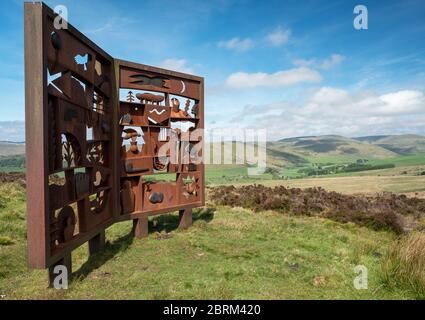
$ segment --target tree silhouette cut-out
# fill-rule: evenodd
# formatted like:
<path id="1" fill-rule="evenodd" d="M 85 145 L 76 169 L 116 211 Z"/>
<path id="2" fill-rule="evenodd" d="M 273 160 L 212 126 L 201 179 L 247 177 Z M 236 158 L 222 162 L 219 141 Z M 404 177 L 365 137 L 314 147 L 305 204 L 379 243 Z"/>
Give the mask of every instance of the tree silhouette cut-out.
<path id="1" fill-rule="evenodd" d="M 67 141 L 62 142 L 62 143 L 64 151 L 63 156 L 64 162 L 65 160 L 64 166 L 68 168 L 72 167 L 74 162 L 74 154 L 72 146 L 68 141 Z"/>
<path id="2" fill-rule="evenodd" d="M 126 98 L 127 100 L 127 102 L 129 102 L 133 103 L 135 100 L 135 99 L 134 95 L 132 91 L 129 91 Z"/>
<path id="3" fill-rule="evenodd" d="M 79 154 L 76 149 L 76 143 L 75 138 L 71 137 L 73 136 L 68 136 L 64 134 L 62 134 L 62 139 L 61 143 L 62 147 L 62 151 L 63 167 L 68 168 L 70 168 L 76 166 L 79 160 Z"/>

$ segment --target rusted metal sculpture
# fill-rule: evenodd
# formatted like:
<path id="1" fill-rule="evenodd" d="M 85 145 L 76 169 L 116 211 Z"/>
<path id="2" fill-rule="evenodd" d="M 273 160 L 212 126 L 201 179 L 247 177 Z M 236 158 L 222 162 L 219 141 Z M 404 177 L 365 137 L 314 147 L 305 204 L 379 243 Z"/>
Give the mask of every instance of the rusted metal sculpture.
<path id="1" fill-rule="evenodd" d="M 57 264 L 66 265 L 71 274 L 71 251 L 88 241 L 90 255 L 102 249 L 105 239 L 104 230 L 116 222 L 132 219 L 134 223 L 133 232 L 137 238 L 148 234 L 148 216 L 176 211 L 180 212 L 180 227 L 187 228 L 192 224 L 191 208 L 204 205 L 204 166 L 202 160 L 203 135 L 195 130 L 204 128 L 203 78 L 135 63 L 114 59 L 69 24 L 67 29 L 54 29 L 55 13 L 43 3 L 25 3 L 25 57 L 26 113 L 27 191 L 28 236 L 28 261 L 31 268 L 48 268 L 51 282 L 54 268 Z M 150 174 L 175 173 L 175 180 L 170 182 L 149 179 Z M 190 129 L 186 131 L 175 128 L 181 125 L 190 122 Z M 179 99 L 186 99 L 185 110 L 180 110 Z M 197 150 L 196 157 L 186 155 L 185 150 Z M 57 175 L 63 177 L 63 183 L 58 183 Z M 126 90 L 122 101 L 119 93 Z"/>

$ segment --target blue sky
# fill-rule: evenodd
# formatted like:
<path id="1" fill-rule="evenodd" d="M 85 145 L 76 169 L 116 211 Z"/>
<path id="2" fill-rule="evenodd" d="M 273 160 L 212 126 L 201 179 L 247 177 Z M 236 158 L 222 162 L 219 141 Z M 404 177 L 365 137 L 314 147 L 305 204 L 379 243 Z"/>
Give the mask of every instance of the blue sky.
<path id="1" fill-rule="evenodd" d="M 110 54 L 115 57 L 201 75 L 206 78 L 206 127 L 226 127 L 237 124 L 243 127 L 267 128 L 270 139 L 301 135 L 322 134 L 340 134 L 348 136 L 407 133 L 425 134 L 425 17 L 425 0 L 395 1 L 265 1 L 224 0 L 212 1 L 103 1 L 63 0 L 59 1 L 44 1 L 51 7 L 62 4 L 68 7 L 69 21 Z M 0 2 L 0 140 L 16 140 L 19 132 L 12 133 L 13 120 L 24 120 L 23 1 L 9 0 Z M 367 5 L 368 13 L 368 30 L 354 30 L 353 25 L 353 8 L 359 4 Z"/>

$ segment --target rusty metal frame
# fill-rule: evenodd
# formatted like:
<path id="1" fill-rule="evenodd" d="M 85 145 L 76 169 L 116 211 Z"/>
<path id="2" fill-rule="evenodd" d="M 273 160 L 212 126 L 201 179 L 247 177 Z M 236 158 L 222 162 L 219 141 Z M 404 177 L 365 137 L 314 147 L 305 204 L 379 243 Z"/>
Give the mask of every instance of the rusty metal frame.
<path id="1" fill-rule="evenodd" d="M 192 224 L 191 208 L 205 205 L 205 179 L 203 162 L 190 166 L 180 163 L 165 166 L 165 172 L 176 174 L 176 182 L 172 183 L 145 180 L 146 175 L 159 174 L 153 168 L 157 163 L 160 131 L 173 132 L 181 145 L 185 133 L 172 129 L 172 122 L 193 122 L 196 129 L 204 129 L 204 78 L 117 59 L 110 56 L 71 25 L 65 30 L 54 30 L 51 25 L 56 15 L 45 3 L 25 3 L 25 84 L 27 184 L 28 263 L 31 268 L 49 268 L 50 281 L 54 265 L 65 264 L 71 270 L 71 251 L 89 241 L 89 253 L 93 254 L 102 249 L 105 241 L 105 229 L 118 221 L 134 220 L 133 232 L 136 237 L 147 236 L 148 216 L 176 211 L 180 212 L 180 227 L 187 228 Z M 121 121 L 125 110 L 127 119 L 137 118 L 133 125 L 144 127 L 148 135 L 144 146 L 151 146 L 150 153 L 142 153 L 135 142 L 132 151 L 126 151 L 122 136 L 125 127 Z M 162 104 L 148 100 L 152 97 L 141 94 L 143 101 L 123 101 L 120 95 L 121 90 L 156 91 L 161 95 Z M 174 108 L 170 104 L 171 95 L 187 99 L 187 106 L 193 101 L 193 117 L 182 111 L 173 115 L 177 98 L 172 99 Z M 141 113 L 146 111 L 169 115 L 161 117 L 163 123 L 157 123 Z M 198 155 L 202 160 L 203 137 L 193 142 L 199 149 Z M 149 165 L 142 171 L 127 171 L 130 167 L 145 163 Z M 60 76 L 48 85 L 48 70 L 56 73 Z M 62 183 L 51 181 L 53 174 L 63 174 Z M 73 64 L 71 59 L 77 52 L 81 60 Z M 96 137 L 88 140 L 87 133 L 90 128 Z M 167 85 L 158 87 L 159 79 L 164 79 Z M 132 81 L 135 74 L 146 81 Z M 189 178 L 189 187 L 182 183 L 184 178 Z M 178 83 L 183 84 L 183 89 L 176 90 Z M 154 191 L 159 194 L 158 200 L 152 195 Z"/>

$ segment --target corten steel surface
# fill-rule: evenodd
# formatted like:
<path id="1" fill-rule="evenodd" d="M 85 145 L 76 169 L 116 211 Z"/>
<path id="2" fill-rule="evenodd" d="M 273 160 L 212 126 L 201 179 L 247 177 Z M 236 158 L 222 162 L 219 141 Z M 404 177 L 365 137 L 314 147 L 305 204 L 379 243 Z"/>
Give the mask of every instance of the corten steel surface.
<path id="1" fill-rule="evenodd" d="M 89 252 L 94 253 L 102 249 L 104 242 L 104 230 L 117 221 L 134 220 L 133 232 L 138 237 L 147 236 L 147 216 L 176 211 L 180 212 L 180 227 L 187 228 L 192 223 L 191 208 L 204 205 L 204 165 L 202 159 L 203 136 L 197 129 L 204 129 L 203 78 L 135 63 L 114 59 L 69 24 L 67 29 L 55 30 L 53 22 L 56 14 L 42 3 L 25 3 L 25 52 L 27 173 L 28 259 L 31 268 L 50 268 L 57 264 L 71 265 L 71 251 L 89 240 Z M 63 178 L 63 183 L 57 183 L 58 179 L 51 179 L 54 174 Z M 161 174 L 167 174 L 167 181 L 161 181 Z"/>

